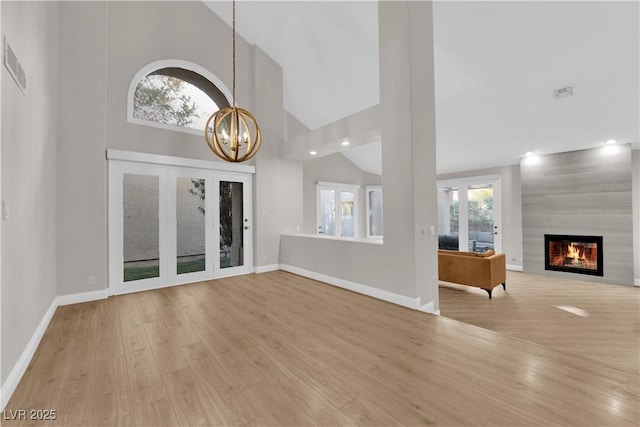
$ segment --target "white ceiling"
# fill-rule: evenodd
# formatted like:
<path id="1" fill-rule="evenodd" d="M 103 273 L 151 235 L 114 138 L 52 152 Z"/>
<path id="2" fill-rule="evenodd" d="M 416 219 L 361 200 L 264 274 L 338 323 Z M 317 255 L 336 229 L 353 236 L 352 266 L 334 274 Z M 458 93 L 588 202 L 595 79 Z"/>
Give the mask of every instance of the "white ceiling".
<path id="1" fill-rule="evenodd" d="M 377 24 L 378 20 L 377 3 L 370 1 L 243 1 L 236 2 L 236 19 L 237 31 L 245 40 L 257 45 L 282 67 L 284 84 L 284 108 L 310 129 L 316 129 L 379 103 L 378 42 Z M 206 5 L 231 26 L 232 6 L 231 1 L 205 1 Z"/>
<path id="2" fill-rule="evenodd" d="M 352 148 L 343 150 L 342 154 L 360 169 L 365 172 L 377 175 L 381 175 L 382 173 L 381 167 L 382 163 L 381 146 L 381 141 L 377 141 L 360 145 Z"/>
<path id="3" fill-rule="evenodd" d="M 622 142 L 639 142 L 639 3 L 635 2 L 574 2 L 455 2 L 437 3 L 434 10 L 435 50 L 436 66 L 437 159 L 439 173 L 517 163 L 525 152 L 549 153 L 595 147 L 612 138 Z M 569 84 L 574 85 L 576 96 L 555 100 L 551 91 Z"/>
<path id="4" fill-rule="evenodd" d="M 437 168 L 442 173 L 516 164 L 526 151 L 535 151 L 541 154 L 595 147 L 612 138 L 638 147 L 640 120 L 639 47 L 640 7 L 638 2 L 609 1 L 529 2 L 440 1 L 434 3 L 434 39 L 436 103 Z M 256 2 L 240 1 L 237 12 L 238 32 L 250 42 L 258 45 L 283 67 L 285 108 L 312 130 L 379 103 L 377 24 L 377 3 L 366 1 L 353 2 L 321 1 Z M 229 23 L 231 13 L 230 2 L 206 2 L 210 8 Z M 551 91 L 569 84 L 574 86 L 576 96 L 554 100 Z"/>

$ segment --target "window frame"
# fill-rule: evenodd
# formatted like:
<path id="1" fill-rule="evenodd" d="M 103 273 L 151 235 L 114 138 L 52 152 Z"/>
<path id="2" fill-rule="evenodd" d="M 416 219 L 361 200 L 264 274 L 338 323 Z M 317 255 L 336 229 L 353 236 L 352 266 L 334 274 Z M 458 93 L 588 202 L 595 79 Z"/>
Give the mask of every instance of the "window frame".
<path id="1" fill-rule="evenodd" d="M 372 235 L 371 232 L 370 222 L 371 222 L 370 194 L 374 192 L 379 191 L 383 201 L 382 186 L 380 185 L 374 185 L 365 187 L 365 194 L 366 216 L 366 238 L 380 239 L 384 237 L 384 232 L 379 235 Z M 384 230 L 384 219 L 382 219 L 383 228 Z M 384 207 L 384 201 L 383 204 Z"/>
<path id="2" fill-rule="evenodd" d="M 180 60 L 159 60 L 148 64 L 139 70 L 134 76 L 129 86 L 127 101 L 127 122 L 139 125 L 202 136 L 204 135 L 204 129 L 201 130 L 184 127 L 140 119 L 134 117 L 134 98 L 136 89 L 141 80 L 155 71 L 166 68 L 182 68 L 198 74 L 210 81 L 213 85 L 217 87 L 224 96 L 230 106 L 232 97 L 231 92 L 227 86 L 215 75 L 205 68 L 197 64 L 188 61 Z"/>
<path id="3" fill-rule="evenodd" d="M 339 183 L 335 183 L 318 181 L 316 184 L 316 234 L 324 236 L 330 236 L 343 239 L 357 239 L 359 230 L 359 192 L 361 187 L 359 185 Z M 335 229 L 334 234 L 320 233 L 321 203 L 321 194 L 322 190 L 334 190 L 335 221 Z M 354 193 L 353 208 L 354 228 L 354 233 L 353 237 L 348 237 L 342 236 L 342 209 L 337 209 L 341 204 L 341 193 L 344 191 Z"/>

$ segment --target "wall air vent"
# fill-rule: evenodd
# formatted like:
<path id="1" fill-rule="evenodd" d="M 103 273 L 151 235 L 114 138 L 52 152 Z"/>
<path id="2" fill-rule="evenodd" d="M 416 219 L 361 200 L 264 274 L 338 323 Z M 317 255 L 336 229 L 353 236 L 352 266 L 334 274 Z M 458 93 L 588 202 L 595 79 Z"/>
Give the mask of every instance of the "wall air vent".
<path id="1" fill-rule="evenodd" d="M 554 90 L 553 92 L 554 96 L 554 98 L 564 98 L 575 95 L 574 94 L 574 89 L 572 85 L 568 85 L 568 86 Z"/>
<path id="2" fill-rule="evenodd" d="M 14 80 L 24 95 L 26 91 L 27 86 L 26 75 L 19 61 L 12 48 L 7 41 L 6 37 L 5 35 L 3 44 L 4 46 L 3 54 L 4 58 L 4 64 L 7 69 Z"/>

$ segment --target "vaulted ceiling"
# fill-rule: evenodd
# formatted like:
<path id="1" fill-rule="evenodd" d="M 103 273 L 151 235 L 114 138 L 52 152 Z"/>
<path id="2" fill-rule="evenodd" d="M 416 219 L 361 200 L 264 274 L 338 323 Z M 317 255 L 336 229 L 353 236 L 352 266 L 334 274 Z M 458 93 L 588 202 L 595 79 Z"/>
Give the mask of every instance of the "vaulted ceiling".
<path id="1" fill-rule="evenodd" d="M 549 153 L 595 147 L 610 139 L 631 143 L 638 149 L 640 118 L 639 98 L 640 4 L 634 1 L 574 1 L 560 2 L 538 1 L 486 2 L 434 1 L 434 38 L 436 106 L 437 164 L 438 174 L 518 163 L 524 152 Z M 283 67 L 285 109 L 312 130 L 379 103 L 377 3 L 372 1 L 282 1 L 240 1 L 237 10 L 238 32 L 251 43 L 258 45 Z M 230 24 L 231 3 L 205 2 L 216 13 Z M 574 88 L 574 96 L 554 99 L 553 91 L 568 85 Z M 362 148 L 358 156 L 369 156 Z"/>

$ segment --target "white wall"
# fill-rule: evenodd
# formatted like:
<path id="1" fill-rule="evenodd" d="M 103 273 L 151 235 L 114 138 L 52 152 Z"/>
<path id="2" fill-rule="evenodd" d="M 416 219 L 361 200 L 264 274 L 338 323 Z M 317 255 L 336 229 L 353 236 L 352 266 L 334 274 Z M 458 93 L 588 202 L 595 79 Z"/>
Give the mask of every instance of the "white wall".
<path id="1" fill-rule="evenodd" d="M 632 179 L 633 221 L 634 239 L 633 237 L 634 267 L 634 283 L 636 286 L 640 286 L 640 150 L 637 149 L 632 151 Z"/>
<path id="2" fill-rule="evenodd" d="M 127 98 L 130 83 L 135 74 L 146 65 L 159 60 L 172 59 L 187 61 L 200 65 L 215 75 L 230 89 L 232 85 L 231 48 L 231 29 L 201 2 L 162 1 L 144 2 L 108 2 L 106 19 L 107 25 L 107 38 L 100 43 L 107 48 L 107 126 L 108 132 L 106 144 L 110 148 L 223 162 L 210 151 L 202 135 L 171 131 L 126 122 Z M 253 112 L 253 80 L 252 76 L 253 50 L 241 37 L 237 37 L 237 58 L 238 64 L 237 91 L 238 105 Z M 259 123 L 265 121 L 257 117 Z"/>
<path id="3" fill-rule="evenodd" d="M 284 137 L 285 141 L 292 139 L 310 132 L 310 129 L 307 127 L 295 117 L 288 112 L 285 111 L 285 120 Z"/>
<path id="4" fill-rule="evenodd" d="M 65 2 L 61 2 L 60 51 L 60 145 L 58 158 L 61 172 L 58 183 L 60 189 L 58 250 L 61 255 L 59 265 L 59 295 L 101 290 L 107 288 L 107 164 L 104 151 L 109 148 L 221 162 L 209 149 L 202 136 L 156 128 L 127 122 L 127 97 L 130 84 L 135 74 L 146 65 L 159 60 L 174 59 L 195 63 L 213 73 L 228 88 L 232 87 L 231 48 L 231 32 L 229 27 L 201 2 Z M 254 216 L 256 223 L 254 239 L 254 263 L 260 265 L 277 263 L 279 246 L 278 235 L 288 227 L 301 226 L 302 206 L 297 204 L 302 198 L 302 170 L 299 162 L 277 162 L 274 152 L 283 138 L 284 117 L 282 107 L 281 69 L 265 55 L 237 37 L 238 66 L 237 87 L 238 105 L 252 112 L 263 129 L 263 148 L 253 162 L 256 166 Z M 88 286 L 88 276 L 96 276 L 96 286 Z M 282 202 L 282 191 L 290 198 L 290 202 Z"/>
<path id="5" fill-rule="evenodd" d="M 340 144 L 348 138 L 351 148 L 380 140 L 381 106 L 378 104 L 316 129 L 310 130 L 288 113 L 286 119 L 287 138 L 281 146 L 280 153 L 283 158 L 302 160 L 311 160 L 310 151 L 316 151 L 319 156 L 327 155 L 343 151 L 345 147 Z"/>
<path id="6" fill-rule="evenodd" d="M 102 2 L 60 2 L 59 59 L 59 95 L 58 200 L 58 295 L 64 295 L 105 289 L 107 285 L 107 227 L 106 179 L 107 173 L 105 154 L 107 135 L 106 115 L 107 71 L 106 37 L 107 33 L 107 4 Z M 89 275 L 97 277 L 95 286 L 87 286 Z"/>
<path id="7" fill-rule="evenodd" d="M 2 327 L 3 323 L 2 318 L 2 265 L 2 225 L 4 221 L 0 215 L 0 397 L 3 395 L 1 391 L 3 382 L 2 365 L 2 340 L 3 336 Z M 2 102 L 0 101 L 0 210 L 2 209 L 1 203 L 4 198 L 2 191 Z M 3 28 L 2 23 L 2 2 L 0 2 L 0 35 L 4 34 L 2 31 Z M 0 71 L 0 100 L 2 99 L 2 89 L 3 73 Z"/>
<path id="8" fill-rule="evenodd" d="M 2 199 L 8 203 L 11 217 L 2 224 L 2 282 L 1 294 L 2 340 L 0 378 L 3 384 L 56 296 L 56 202 L 57 99 L 58 4 L 51 2 L 2 2 L 2 29 L 26 72 L 28 87 L 25 96 L 21 93 L 4 66 L 2 66 L 2 169 Z"/>
<path id="9" fill-rule="evenodd" d="M 283 104 L 282 68 L 257 47 L 254 47 L 253 65 L 254 75 L 254 113 L 259 121 L 263 135 L 263 145 L 260 152 L 255 158 L 256 168 L 254 192 L 254 262 L 256 266 L 272 266 L 279 263 L 280 234 L 297 229 L 302 226 L 302 163 L 280 158 L 279 150 L 284 139 L 285 127 L 285 116 Z"/>
<path id="10" fill-rule="evenodd" d="M 501 179 L 501 216 L 502 226 L 501 230 L 502 238 L 502 249 L 506 256 L 508 265 L 518 268 L 522 268 L 522 202 L 520 172 L 520 165 L 513 165 L 501 167 L 438 175 L 438 180 L 444 180 L 471 177 L 490 175 L 498 175 Z"/>
<path id="11" fill-rule="evenodd" d="M 285 264 L 411 298 L 420 298 L 420 304 L 431 304 L 431 310 L 438 310 L 437 255 L 437 236 L 429 236 L 429 225 L 437 225 L 436 181 L 435 176 L 435 107 L 433 85 L 432 15 L 431 2 L 379 2 L 379 14 L 382 153 L 385 234 L 383 245 L 297 236 L 283 236 L 280 261 Z"/>

